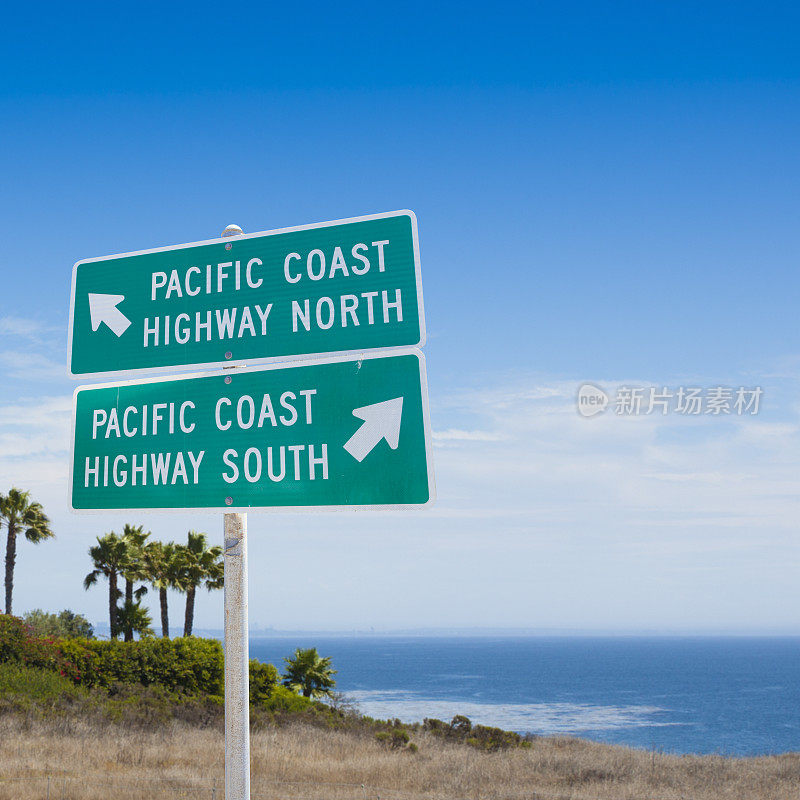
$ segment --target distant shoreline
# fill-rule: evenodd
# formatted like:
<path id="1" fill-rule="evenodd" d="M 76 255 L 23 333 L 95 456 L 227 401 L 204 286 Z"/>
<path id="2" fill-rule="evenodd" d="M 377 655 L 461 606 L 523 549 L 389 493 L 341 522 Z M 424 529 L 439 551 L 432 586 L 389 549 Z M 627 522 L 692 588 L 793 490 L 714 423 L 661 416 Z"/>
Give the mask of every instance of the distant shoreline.
<path id="1" fill-rule="evenodd" d="M 477 629 L 417 629 L 380 631 L 360 630 L 306 630 L 250 629 L 249 640 L 268 639 L 286 639 L 294 637 L 349 638 L 420 638 L 439 639 L 452 638 L 457 639 L 482 638 L 535 639 L 753 639 L 800 639 L 800 631 L 770 631 L 766 632 L 728 631 L 661 632 L 657 631 L 615 632 L 602 632 L 571 630 L 546 631 L 534 629 Z M 194 636 L 223 639 L 223 629 L 194 628 Z M 109 635 L 108 624 L 94 623 L 95 634 L 102 638 Z M 181 627 L 170 628 L 170 635 L 174 638 L 180 637 L 184 631 Z"/>

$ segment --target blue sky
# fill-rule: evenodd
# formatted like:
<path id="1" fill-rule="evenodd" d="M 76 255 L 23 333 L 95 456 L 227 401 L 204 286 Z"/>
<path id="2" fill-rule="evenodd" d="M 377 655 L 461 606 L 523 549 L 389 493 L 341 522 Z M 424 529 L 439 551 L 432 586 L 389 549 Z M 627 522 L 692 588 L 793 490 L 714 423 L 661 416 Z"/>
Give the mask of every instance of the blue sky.
<path id="1" fill-rule="evenodd" d="M 399 516 L 251 515 L 251 622 L 264 626 L 329 629 L 470 626 L 613 630 L 800 631 L 800 545 L 797 538 L 800 357 L 797 328 L 800 69 L 795 37 L 800 13 L 788 5 L 676 4 L 361 5 L 297 7 L 124 4 L 18 6 L 7 12 L 1 34 L 0 139 L 3 291 L 0 318 L 0 484 L 30 486 L 54 520 L 58 541 L 20 549 L 16 608 L 70 606 L 102 620 L 105 595 L 80 588 L 93 536 L 128 522 L 128 516 L 79 517 L 65 510 L 71 384 L 64 364 L 71 264 L 82 258 L 214 237 L 231 221 L 250 232 L 408 207 L 419 219 L 439 503 L 430 511 Z M 612 389 L 620 385 L 763 386 L 763 407 L 756 418 L 579 418 L 574 395 L 585 380 Z M 222 538 L 218 516 L 132 516 L 162 538 L 180 538 L 191 526 Z M 198 625 L 221 627 L 221 596 L 200 601 Z"/>

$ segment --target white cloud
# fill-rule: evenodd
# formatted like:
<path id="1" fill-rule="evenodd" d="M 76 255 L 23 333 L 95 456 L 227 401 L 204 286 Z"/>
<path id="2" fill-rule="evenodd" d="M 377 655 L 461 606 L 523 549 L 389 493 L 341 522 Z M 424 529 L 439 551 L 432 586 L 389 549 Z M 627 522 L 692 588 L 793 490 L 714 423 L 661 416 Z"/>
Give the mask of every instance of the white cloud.
<path id="1" fill-rule="evenodd" d="M 446 430 L 433 432 L 433 438 L 434 442 L 439 443 L 458 441 L 500 441 L 502 437 L 494 433 L 483 431 L 474 431 L 455 429 L 448 429 Z"/>
<path id="2" fill-rule="evenodd" d="M 553 382 L 524 387 L 516 385 L 451 394 L 445 403 L 446 418 L 470 419 L 472 428 L 447 428 L 434 437 L 448 446 L 437 449 L 436 461 L 442 503 L 439 512 L 462 516 L 472 510 L 482 518 L 489 507 L 499 516 L 527 512 L 533 524 L 538 520 L 560 519 L 560 528 L 580 523 L 623 530 L 649 524 L 682 528 L 690 519 L 730 527 L 733 520 L 742 527 L 767 521 L 782 528 L 795 526 L 800 510 L 800 426 L 793 411 L 794 419 L 771 421 L 754 416 L 694 419 L 671 414 L 622 418 L 612 413 L 589 419 L 580 418 L 575 409 L 576 383 Z"/>
<path id="3" fill-rule="evenodd" d="M 60 428 L 63 424 L 64 420 L 69 421 L 69 416 L 71 412 L 72 400 L 70 396 L 43 397 L 24 399 L 13 404 L 0 405 L 0 428 L 5 426 L 12 427 L 21 426 L 40 430 L 49 428 L 54 426 Z"/>
<path id="4" fill-rule="evenodd" d="M 4 335 L 24 338 L 32 341 L 39 342 L 55 334 L 63 335 L 62 329 L 32 318 L 9 315 L 0 317 L 0 336 Z"/>
<path id="5" fill-rule="evenodd" d="M 10 404 L 0 405 L 0 491 L 11 485 L 38 490 L 40 495 L 42 491 L 61 506 L 65 496 L 71 422 L 71 396 L 56 396 L 23 400 Z"/>
<path id="6" fill-rule="evenodd" d="M 27 382 L 38 382 L 67 378 L 66 357 L 60 357 L 64 350 L 65 329 L 33 318 L 7 315 L 0 317 L 0 342 L 16 340 L 14 345 L 0 348 L 0 369 L 3 378 Z M 21 343 L 17 340 L 24 340 L 26 349 L 19 349 Z M 58 353 L 57 359 L 52 357 L 52 353 Z"/>
<path id="7" fill-rule="evenodd" d="M 45 355 L 38 353 L 13 350 L 2 350 L 0 354 L 0 367 L 4 371 L 7 378 L 23 381 L 43 381 L 68 378 L 66 358 L 61 362 L 57 362 Z"/>

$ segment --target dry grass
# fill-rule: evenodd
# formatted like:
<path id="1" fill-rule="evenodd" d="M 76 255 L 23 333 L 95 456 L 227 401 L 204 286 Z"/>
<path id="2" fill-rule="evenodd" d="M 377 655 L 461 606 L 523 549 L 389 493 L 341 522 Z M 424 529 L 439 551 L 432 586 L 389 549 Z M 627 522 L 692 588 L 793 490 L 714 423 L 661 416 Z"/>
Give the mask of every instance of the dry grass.
<path id="1" fill-rule="evenodd" d="M 252 739 L 252 792 L 254 798 L 296 800 L 341 800 L 382 798 L 386 800 L 443 800 L 447 798 L 621 800 L 800 800 L 800 754 L 748 759 L 668 756 L 570 739 L 544 738 L 535 741 L 532 748 L 488 753 L 420 733 L 413 735 L 420 752 L 390 751 L 369 736 L 297 724 L 254 732 Z M 0 800 L 46 800 L 48 779 L 51 800 L 137 800 L 146 798 L 223 800 L 223 735 L 216 727 L 198 728 L 180 722 L 144 731 L 66 717 L 47 721 L 7 713 L 0 721 Z"/>

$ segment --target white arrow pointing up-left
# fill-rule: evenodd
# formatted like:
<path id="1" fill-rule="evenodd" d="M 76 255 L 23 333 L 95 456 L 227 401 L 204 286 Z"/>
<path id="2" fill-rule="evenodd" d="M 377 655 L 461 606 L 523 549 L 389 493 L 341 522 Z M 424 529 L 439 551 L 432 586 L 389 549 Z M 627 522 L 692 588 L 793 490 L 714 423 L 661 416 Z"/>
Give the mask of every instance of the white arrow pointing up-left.
<path id="1" fill-rule="evenodd" d="M 90 308 L 91 324 L 92 330 L 96 331 L 102 323 L 106 324 L 117 337 L 121 336 L 132 323 L 116 306 L 125 299 L 123 295 L 89 293 L 88 297 Z"/>

